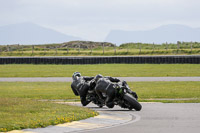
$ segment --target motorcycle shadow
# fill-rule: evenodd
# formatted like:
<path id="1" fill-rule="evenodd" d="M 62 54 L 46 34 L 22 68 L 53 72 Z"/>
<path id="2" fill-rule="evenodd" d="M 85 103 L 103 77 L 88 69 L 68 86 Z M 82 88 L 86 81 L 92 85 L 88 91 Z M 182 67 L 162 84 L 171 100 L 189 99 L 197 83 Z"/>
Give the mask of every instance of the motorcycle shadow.
<path id="1" fill-rule="evenodd" d="M 97 107 L 88 107 L 88 108 L 98 111 L 112 111 L 121 112 L 130 111 L 134 111 L 136 110 L 123 109 L 117 109 L 104 107 L 101 108 Z"/>

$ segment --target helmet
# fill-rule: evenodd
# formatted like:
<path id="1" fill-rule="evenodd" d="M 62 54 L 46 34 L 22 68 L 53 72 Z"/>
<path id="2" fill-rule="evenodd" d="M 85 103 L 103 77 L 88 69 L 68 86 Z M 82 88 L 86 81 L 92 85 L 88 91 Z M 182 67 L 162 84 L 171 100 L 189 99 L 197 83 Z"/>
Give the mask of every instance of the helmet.
<path id="1" fill-rule="evenodd" d="M 81 77 L 81 73 L 79 72 L 74 72 L 72 76 L 74 79 L 76 76 Z"/>
<path id="2" fill-rule="evenodd" d="M 99 74 L 97 75 L 96 75 L 94 79 L 96 83 L 100 78 L 102 78 L 104 77 L 100 74 Z"/>

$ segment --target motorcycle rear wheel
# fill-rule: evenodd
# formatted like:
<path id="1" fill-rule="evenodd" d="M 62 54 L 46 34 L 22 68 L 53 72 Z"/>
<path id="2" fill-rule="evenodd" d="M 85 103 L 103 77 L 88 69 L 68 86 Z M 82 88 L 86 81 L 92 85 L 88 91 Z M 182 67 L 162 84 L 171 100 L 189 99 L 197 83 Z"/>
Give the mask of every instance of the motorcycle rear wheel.
<path id="1" fill-rule="evenodd" d="M 126 93 L 123 98 L 124 98 L 124 100 L 130 104 L 130 105 L 129 109 L 132 110 L 130 109 L 135 109 L 136 111 L 140 111 L 142 108 L 141 104 L 131 95 L 127 93 Z"/>

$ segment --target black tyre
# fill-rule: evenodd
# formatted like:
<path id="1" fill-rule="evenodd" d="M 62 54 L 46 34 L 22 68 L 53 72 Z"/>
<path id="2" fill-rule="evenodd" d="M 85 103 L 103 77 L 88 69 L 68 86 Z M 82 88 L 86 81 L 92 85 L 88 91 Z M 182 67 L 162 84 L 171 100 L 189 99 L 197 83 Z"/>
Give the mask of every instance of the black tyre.
<path id="1" fill-rule="evenodd" d="M 127 93 L 124 95 L 124 100 L 128 102 L 130 105 L 129 109 L 133 109 L 132 108 L 136 110 L 136 111 L 140 111 L 142 108 L 141 104 L 131 95 Z"/>

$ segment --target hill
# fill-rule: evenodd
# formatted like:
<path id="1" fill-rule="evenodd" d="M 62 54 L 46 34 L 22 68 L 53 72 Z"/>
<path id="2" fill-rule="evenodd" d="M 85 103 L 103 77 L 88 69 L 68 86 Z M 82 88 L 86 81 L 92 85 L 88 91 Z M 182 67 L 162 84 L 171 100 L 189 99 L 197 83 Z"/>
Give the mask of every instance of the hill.
<path id="1" fill-rule="evenodd" d="M 114 44 L 107 42 L 100 42 L 86 41 L 69 41 L 71 42 L 67 42 L 63 43 L 62 47 L 75 48 L 79 48 L 80 45 L 80 48 L 85 49 L 90 49 L 91 47 L 94 48 L 98 48 L 103 46 L 106 47 L 114 47 Z"/>
<path id="2" fill-rule="evenodd" d="M 199 35 L 200 37 L 200 28 L 193 28 L 183 25 L 172 24 L 168 25 L 165 25 L 152 30 L 144 31 L 130 31 L 114 30 L 109 33 L 105 40 L 106 41 L 118 44 L 126 43 L 131 42 L 154 43 L 161 44 L 166 42 L 171 43 L 175 43 L 178 41 L 184 41 L 186 42 L 195 41 L 199 42 L 200 40 Z"/>
<path id="3" fill-rule="evenodd" d="M 21 24 L 16 24 L 4 26 L 0 27 L 0 45 L 15 44 L 40 44 L 55 43 L 59 43 L 76 40 L 81 40 L 81 38 L 76 37 L 63 34 L 59 32 L 55 31 L 51 29 L 45 28 L 41 26 L 31 23 L 19 23 Z"/>

